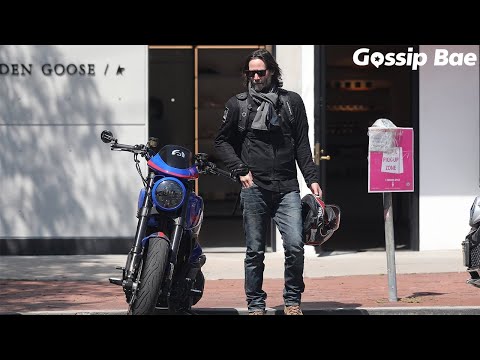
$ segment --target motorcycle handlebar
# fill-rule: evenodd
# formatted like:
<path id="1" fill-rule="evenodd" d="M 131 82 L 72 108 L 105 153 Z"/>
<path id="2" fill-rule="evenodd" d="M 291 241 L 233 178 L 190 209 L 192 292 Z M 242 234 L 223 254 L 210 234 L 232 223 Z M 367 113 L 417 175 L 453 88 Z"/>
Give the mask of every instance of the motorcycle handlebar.
<path id="1" fill-rule="evenodd" d="M 111 145 L 111 149 L 114 150 L 126 151 L 142 155 L 144 155 L 147 153 L 147 149 L 145 145 L 131 145 L 115 143 Z"/>
<path id="2" fill-rule="evenodd" d="M 217 174 L 228 178 L 235 182 L 238 182 L 238 180 L 232 173 L 221 169 L 216 168 L 213 170 L 214 174 Z"/>
<path id="3" fill-rule="evenodd" d="M 158 148 L 158 139 L 152 137 L 149 139 L 148 146 L 142 144 L 140 145 L 135 145 L 119 144 L 110 130 L 104 130 L 101 134 L 102 141 L 110 145 L 112 150 L 132 152 L 132 153 L 140 155 L 148 159 L 152 156 L 151 152 L 152 148 Z M 235 171 L 230 172 L 220 169 L 218 169 L 216 165 L 208 160 L 208 154 L 204 153 L 199 153 L 195 155 L 195 163 L 200 173 L 218 175 L 223 176 L 235 182 L 239 182 L 237 175 L 242 173 L 241 172 Z"/>
<path id="4" fill-rule="evenodd" d="M 217 168 L 217 166 L 213 163 L 208 161 L 204 161 L 197 164 L 197 166 L 201 173 L 216 175 L 219 175 L 227 178 L 235 182 L 238 182 L 238 180 L 236 176 L 235 176 L 230 172 Z"/>

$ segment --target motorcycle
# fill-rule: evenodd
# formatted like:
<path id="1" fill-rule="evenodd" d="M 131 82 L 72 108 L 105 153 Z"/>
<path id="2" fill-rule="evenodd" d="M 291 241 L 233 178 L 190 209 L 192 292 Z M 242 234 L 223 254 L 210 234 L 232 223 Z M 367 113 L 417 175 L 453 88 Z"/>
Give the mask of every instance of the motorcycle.
<path id="1" fill-rule="evenodd" d="M 471 278 L 466 283 L 480 288 L 480 230 L 480 196 L 477 196 L 471 206 L 469 224 L 471 228 L 465 239 L 462 243 L 463 258 L 464 266 L 466 266 Z"/>
<path id="2" fill-rule="evenodd" d="M 101 134 L 101 140 L 105 143 L 110 144 L 111 150 L 122 151 L 133 153 L 137 171 L 141 178 L 144 186 L 140 191 L 138 198 L 137 225 L 135 236 L 124 267 L 116 267 L 122 271 L 122 278 L 109 278 L 110 283 L 122 286 L 128 305 L 128 315 L 144 315 L 153 314 L 162 309 L 175 314 L 194 314 L 192 308 L 202 297 L 204 289 L 205 279 L 201 269 L 207 260 L 198 241 L 199 234 L 202 226 L 204 205 L 202 197 L 195 193 L 195 180 L 202 174 L 220 175 L 237 182 L 239 173 L 244 174 L 245 168 L 230 172 L 219 169 L 216 165 L 208 160 L 208 155 L 204 153 L 193 154 L 186 148 L 175 145 L 165 145 L 159 150 L 157 138 L 150 138 L 146 145 L 132 145 L 120 144 L 110 131 L 104 130 Z M 148 175 L 144 177 L 140 168 L 139 156 L 146 158 L 148 169 Z"/>

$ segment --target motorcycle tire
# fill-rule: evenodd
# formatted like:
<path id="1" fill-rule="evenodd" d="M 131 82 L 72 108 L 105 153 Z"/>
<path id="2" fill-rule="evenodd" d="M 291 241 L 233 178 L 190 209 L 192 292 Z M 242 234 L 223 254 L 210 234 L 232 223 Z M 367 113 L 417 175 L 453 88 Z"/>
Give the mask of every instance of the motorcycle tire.
<path id="1" fill-rule="evenodd" d="M 169 244 L 166 240 L 159 238 L 151 238 L 149 242 L 146 258 L 142 267 L 140 278 L 140 283 L 136 292 L 133 302 L 129 305 L 128 315 L 150 315 L 154 314 L 158 297 L 160 293 L 162 284 L 164 283 L 164 279 L 169 258 Z"/>

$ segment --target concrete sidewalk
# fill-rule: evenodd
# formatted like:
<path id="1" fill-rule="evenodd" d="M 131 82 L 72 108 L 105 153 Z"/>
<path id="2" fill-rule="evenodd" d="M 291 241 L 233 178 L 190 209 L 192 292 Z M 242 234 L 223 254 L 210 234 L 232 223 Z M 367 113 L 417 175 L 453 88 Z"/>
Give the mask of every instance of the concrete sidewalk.
<path id="1" fill-rule="evenodd" d="M 103 281 L 111 277 L 117 277 L 120 273 L 115 267 L 125 265 L 126 255 L 58 255 L 56 256 L 0 256 L 0 280 L 68 280 Z M 387 259 L 385 251 L 348 252 L 341 252 L 323 253 L 319 255 L 306 251 L 304 276 L 312 278 L 334 276 L 365 275 L 387 274 Z M 430 251 L 415 252 L 411 251 L 395 251 L 395 274 L 430 273 L 465 272 L 461 249 L 458 250 Z M 207 261 L 203 268 L 205 278 L 210 280 L 227 279 L 244 279 L 244 273 L 243 265 L 244 252 L 222 252 L 218 248 L 215 253 L 206 251 Z M 283 279 L 283 252 L 275 253 L 266 253 L 264 279 Z"/>
<path id="2" fill-rule="evenodd" d="M 480 289 L 465 283 L 469 276 L 463 264 L 461 249 L 448 251 L 396 251 L 395 258 L 394 278 L 396 282 L 397 302 L 389 299 L 390 289 L 385 251 L 323 253 L 318 255 L 307 251 L 304 274 L 306 287 L 302 300 L 302 305 L 305 314 L 480 314 Z M 125 314 L 127 307 L 121 287 L 108 283 L 108 277 L 119 277 L 120 273 L 115 267 L 124 265 L 126 255 L 105 255 L 83 256 L 0 256 L 0 314 Z M 246 304 L 243 289 L 243 252 L 229 253 L 217 249 L 215 253 L 206 251 L 207 261 L 203 269 L 206 278 L 205 295 L 195 307 L 195 311 L 200 314 L 246 314 Z M 269 314 L 280 314 L 283 308 L 282 294 L 283 286 L 283 253 L 266 253 L 264 289 L 268 292 L 267 305 Z"/>

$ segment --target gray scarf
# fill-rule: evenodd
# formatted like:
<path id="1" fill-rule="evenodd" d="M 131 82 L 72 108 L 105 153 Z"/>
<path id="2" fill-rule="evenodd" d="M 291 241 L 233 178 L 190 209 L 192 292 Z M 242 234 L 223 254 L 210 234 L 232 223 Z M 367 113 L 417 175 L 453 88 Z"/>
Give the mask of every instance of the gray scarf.
<path id="1" fill-rule="evenodd" d="M 252 129 L 267 131 L 270 130 L 271 126 L 278 126 L 279 121 L 278 120 L 275 109 L 277 102 L 278 97 L 277 90 L 275 86 L 267 93 L 257 92 L 252 86 L 250 82 L 248 85 L 249 94 L 258 106 L 256 114 L 251 126 Z"/>

